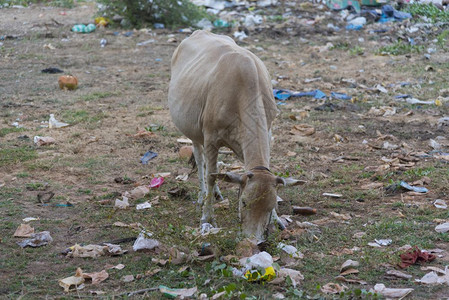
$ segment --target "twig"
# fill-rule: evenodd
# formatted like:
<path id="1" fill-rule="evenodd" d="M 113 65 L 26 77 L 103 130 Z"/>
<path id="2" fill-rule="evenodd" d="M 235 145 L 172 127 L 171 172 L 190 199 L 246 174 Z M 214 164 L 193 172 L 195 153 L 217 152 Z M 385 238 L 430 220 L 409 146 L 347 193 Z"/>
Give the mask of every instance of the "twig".
<path id="1" fill-rule="evenodd" d="M 63 25 L 63 24 L 57 21 L 53 18 L 51 18 L 52 21 L 58 25 L 61 25 L 59 26 Z"/>
<path id="2" fill-rule="evenodd" d="M 157 288 L 153 287 L 154 288 L 148 288 L 134 291 L 130 292 L 126 292 L 118 295 L 119 296 L 125 296 L 130 297 L 136 295 L 145 293 L 149 291 L 154 291 L 159 290 L 158 286 Z"/>

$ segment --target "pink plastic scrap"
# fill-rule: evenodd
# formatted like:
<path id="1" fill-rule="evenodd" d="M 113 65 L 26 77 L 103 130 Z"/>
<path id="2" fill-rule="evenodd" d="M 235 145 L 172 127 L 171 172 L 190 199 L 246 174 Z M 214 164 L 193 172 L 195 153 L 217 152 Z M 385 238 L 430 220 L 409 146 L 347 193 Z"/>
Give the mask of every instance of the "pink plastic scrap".
<path id="1" fill-rule="evenodd" d="M 162 185 L 164 181 L 164 177 L 156 177 L 152 179 L 149 186 L 151 188 L 158 188 Z"/>

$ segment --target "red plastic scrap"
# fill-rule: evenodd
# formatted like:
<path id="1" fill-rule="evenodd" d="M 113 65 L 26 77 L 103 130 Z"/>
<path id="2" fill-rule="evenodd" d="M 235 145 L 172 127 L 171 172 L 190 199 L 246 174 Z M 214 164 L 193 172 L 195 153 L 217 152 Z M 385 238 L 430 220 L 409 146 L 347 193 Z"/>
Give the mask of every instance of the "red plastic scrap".
<path id="1" fill-rule="evenodd" d="M 428 262 L 433 261 L 436 257 L 436 256 L 432 254 L 427 252 L 422 252 L 416 245 L 415 247 L 408 250 L 407 252 L 400 255 L 401 261 L 402 262 L 397 265 L 401 268 L 404 269 L 411 265 L 412 265 L 418 262 Z"/>

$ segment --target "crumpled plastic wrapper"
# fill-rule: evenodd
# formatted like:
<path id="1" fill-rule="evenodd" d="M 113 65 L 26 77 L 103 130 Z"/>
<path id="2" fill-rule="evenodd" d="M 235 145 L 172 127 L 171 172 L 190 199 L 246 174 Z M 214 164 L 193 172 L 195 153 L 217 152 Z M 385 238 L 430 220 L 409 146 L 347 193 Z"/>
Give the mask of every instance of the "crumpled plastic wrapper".
<path id="1" fill-rule="evenodd" d="M 28 247 L 38 247 L 46 245 L 51 242 L 53 241 L 49 231 L 42 231 L 44 232 L 36 233 L 32 234 L 30 239 L 27 239 L 20 242 L 17 242 L 18 245 L 23 248 Z"/>

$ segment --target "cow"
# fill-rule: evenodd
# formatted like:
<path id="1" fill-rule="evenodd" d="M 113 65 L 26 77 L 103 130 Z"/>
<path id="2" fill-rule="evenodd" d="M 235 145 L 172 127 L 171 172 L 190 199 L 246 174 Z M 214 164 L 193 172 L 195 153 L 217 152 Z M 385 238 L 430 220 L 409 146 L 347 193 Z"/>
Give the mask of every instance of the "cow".
<path id="1" fill-rule="evenodd" d="M 171 76 L 168 95 L 168 105 L 172 119 L 177 128 L 193 142 L 193 152 L 197 167 L 200 186 L 198 202 L 202 207 L 201 223 L 203 231 L 215 225 L 212 202 L 215 197 L 223 199 L 215 181 L 222 180 L 239 185 L 239 215 L 244 236 L 263 242 L 270 221 L 277 218 L 276 211 L 277 199 L 276 186 L 295 182 L 274 175 L 270 170 L 270 148 L 272 123 L 278 113 L 272 90 L 272 86 L 269 74 L 262 61 L 253 53 L 239 46 L 228 36 L 218 35 L 202 30 L 198 30 L 181 42 L 174 52 L 171 62 Z M 223 146 L 230 148 L 243 163 L 246 173 L 240 175 L 232 172 L 218 173 L 217 160 L 219 149 Z"/>

